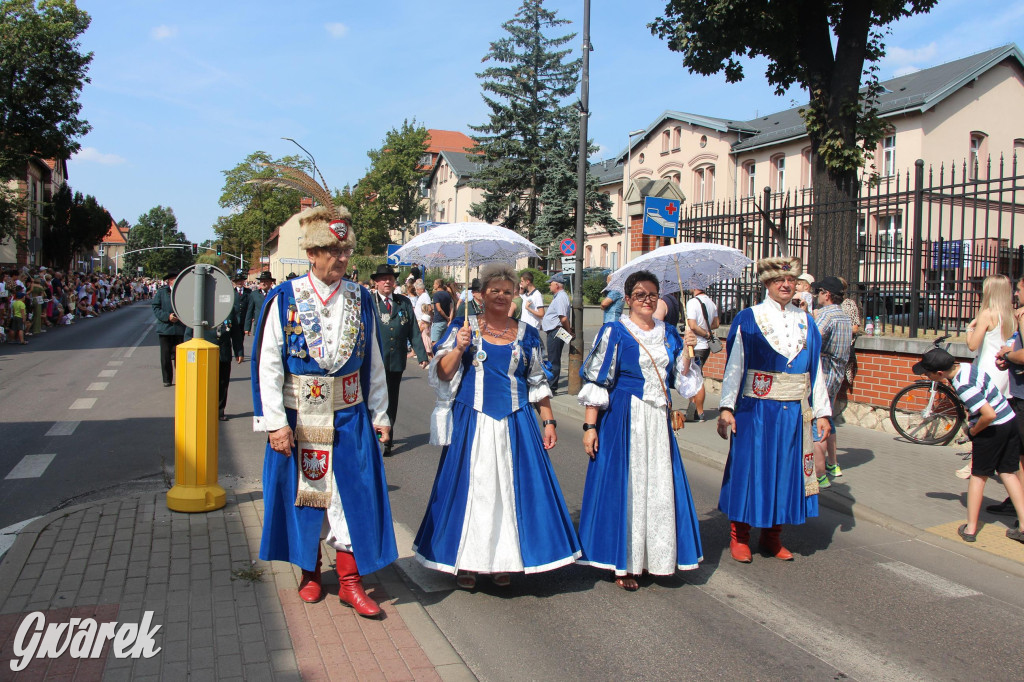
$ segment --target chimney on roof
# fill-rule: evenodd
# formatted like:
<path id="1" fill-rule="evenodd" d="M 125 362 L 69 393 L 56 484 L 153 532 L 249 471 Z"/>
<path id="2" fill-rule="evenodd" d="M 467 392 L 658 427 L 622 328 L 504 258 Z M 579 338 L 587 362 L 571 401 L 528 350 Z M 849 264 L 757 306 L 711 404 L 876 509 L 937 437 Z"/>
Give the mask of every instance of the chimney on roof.
<path id="1" fill-rule="evenodd" d="M 300 211 L 304 211 L 313 207 L 313 199 L 310 197 L 302 197 L 300 203 Z"/>

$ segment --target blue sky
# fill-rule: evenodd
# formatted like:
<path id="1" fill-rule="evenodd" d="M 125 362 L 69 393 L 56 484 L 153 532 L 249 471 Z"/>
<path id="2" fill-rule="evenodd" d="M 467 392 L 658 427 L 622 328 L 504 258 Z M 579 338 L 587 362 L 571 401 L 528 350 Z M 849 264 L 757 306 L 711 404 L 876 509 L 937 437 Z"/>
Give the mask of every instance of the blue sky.
<path id="1" fill-rule="evenodd" d="M 520 0 L 436 0 L 430 3 L 396 0 L 370 2 L 296 0 L 291 3 L 225 0 L 78 0 L 93 20 L 81 43 L 95 55 L 82 97 L 83 115 L 94 128 L 82 141 L 83 150 L 69 162 L 69 181 L 73 189 L 94 195 L 116 218 L 132 222 L 155 205 L 172 206 L 183 231 L 195 242 L 213 237 L 213 222 L 226 212 L 217 205 L 223 183 L 222 173 L 258 149 L 279 157 L 299 151 L 282 137 L 293 137 L 313 153 L 328 183 L 337 188 L 358 180 L 367 169 L 367 151 L 380 146 L 386 132 L 413 117 L 427 127 L 470 132 L 467 126 L 487 120 L 476 74 L 491 41 L 501 36 L 501 23 L 513 17 Z M 634 0 L 627 2 L 592 2 L 591 110 L 589 135 L 605 155 L 624 149 L 627 131 L 645 127 L 667 108 L 743 120 L 805 102 L 799 89 L 778 98 L 764 80 L 764 63 L 749 63 L 743 83 L 727 84 L 722 76 L 704 77 L 689 74 L 664 42 L 653 37 L 645 25 L 664 10 L 665 0 Z M 1012 42 L 1024 47 L 1024 2 L 1001 0 L 941 0 L 932 12 L 893 24 L 881 75 L 884 79 Z M 565 30 L 581 31 L 583 0 L 549 0 L 547 6 L 574 23 Z M 578 55 L 580 37 L 570 43 Z"/>

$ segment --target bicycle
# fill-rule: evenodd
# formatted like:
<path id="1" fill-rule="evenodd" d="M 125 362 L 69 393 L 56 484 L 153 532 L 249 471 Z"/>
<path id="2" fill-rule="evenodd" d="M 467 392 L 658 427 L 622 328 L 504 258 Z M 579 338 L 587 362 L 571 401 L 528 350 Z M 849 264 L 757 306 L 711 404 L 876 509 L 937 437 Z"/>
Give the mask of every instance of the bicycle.
<path id="1" fill-rule="evenodd" d="M 967 417 L 965 407 L 953 389 L 944 384 L 927 380 L 919 380 L 901 389 L 892 399 L 889 410 L 891 422 L 898 433 L 911 442 L 928 445 L 946 445 L 956 436 Z M 937 339 L 932 343 L 937 348 L 949 335 Z"/>

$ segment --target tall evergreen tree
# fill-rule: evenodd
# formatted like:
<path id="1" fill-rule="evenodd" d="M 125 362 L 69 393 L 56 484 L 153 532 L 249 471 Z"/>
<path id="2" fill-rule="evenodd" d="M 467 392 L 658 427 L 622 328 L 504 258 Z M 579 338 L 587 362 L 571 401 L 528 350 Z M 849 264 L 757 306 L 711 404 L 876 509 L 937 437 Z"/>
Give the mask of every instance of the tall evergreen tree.
<path id="1" fill-rule="evenodd" d="M 552 131 L 546 146 L 550 154 L 547 160 L 547 173 L 540 199 L 542 208 L 533 237 L 534 243 L 543 248 L 548 247 L 550 251 L 561 239 L 575 235 L 578 193 L 579 119 L 577 115 L 571 119 L 568 127 Z M 611 215 L 612 201 L 608 195 L 599 191 L 596 178 L 587 170 L 585 226 L 598 226 L 612 233 L 620 232 L 621 226 Z M 588 153 L 596 153 L 597 147 L 588 140 Z"/>
<path id="2" fill-rule="evenodd" d="M 477 74 L 482 81 L 483 97 L 491 112 L 487 123 L 472 128 L 476 145 L 471 151 L 482 155 L 481 171 L 473 178 L 473 185 L 484 190 L 484 201 L 472 205 L 470 213 L 488 222 L 498 222 L 531 238 L 535 235 L 552 150 L 548 147 L 557 140 L 555 132 L 566 128 L 577 111 L 565 101 L 575 93 L 582 59 L 566 61 L 572 50 L 561 48 L 575 37 L 575 33 L 552 37 L 545 32 L 570 22 L 545 9 L 542 0 L 524 0 L 514 18 L 502 25 L 508 35 L 492 43 L 484 60 L 497 64 Z"/>

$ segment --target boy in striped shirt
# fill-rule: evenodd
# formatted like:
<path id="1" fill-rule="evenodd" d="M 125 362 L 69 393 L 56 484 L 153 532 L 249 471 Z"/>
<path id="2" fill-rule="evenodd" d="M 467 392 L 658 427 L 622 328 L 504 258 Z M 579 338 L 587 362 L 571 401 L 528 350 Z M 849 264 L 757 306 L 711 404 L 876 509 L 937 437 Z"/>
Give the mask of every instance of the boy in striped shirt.
<path id="1" fill-rule="evenodd" d="M 947 382 L 954 389 L 968 411 L 968 436 L 973 441 L 971 475 L 968 486 L 967 507 L 968 520 L 958 528 L 959 535 L 967 542 L 975 542 L 978 530 L 978 523 L 985 485 L 989 477 L 998 474 L 1007 491 L 1017 513 L 1018 519 L 1024 518 L 1024 487 L 1017 475 L 1021 445 L 1013 410 L 986 373 L 975 365 L 959 363 L 950 353 L 940 348 L 933 348 L 924 354 L 921 360 L 913 366 L 913 373 L 926 376 L 930 381 Z M 1008 538 L 1024 543 L 1024 534 L 1019 526 L 1005 531 Z"/>

